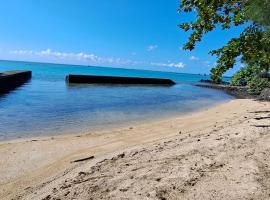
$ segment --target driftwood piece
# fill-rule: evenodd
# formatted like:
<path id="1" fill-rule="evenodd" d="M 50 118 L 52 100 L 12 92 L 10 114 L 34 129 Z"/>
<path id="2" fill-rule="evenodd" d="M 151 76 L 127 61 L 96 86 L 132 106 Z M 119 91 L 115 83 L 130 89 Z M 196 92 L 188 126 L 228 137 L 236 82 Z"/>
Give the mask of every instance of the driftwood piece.
<path id="1" fill-rule="evenodd" d="M 270 125 L 254 125 L 255 127 L 260 128 L 270 128 Z"/>
<path id="2" fill-rule="evenodd" d="M 89 156 L 89 157 L 78 159 L 70 162 L 73 163 L 80 162 L 88 160 L 94 159 L 94 156 Z"/>
<path id="3" fill-rule="evenodd" d="M 264 110 L 266 111 L 261 110 L 263 111 L 259 111 L 249 112 L 252 113 L 270 113 L 270 111 Z"/>
<path id="4" fill-rule="evenodd" d="M 256 120 L 269 119 L 270 119 L 269 115 L 268 117 L 259 117 L 253 118 Z"/>

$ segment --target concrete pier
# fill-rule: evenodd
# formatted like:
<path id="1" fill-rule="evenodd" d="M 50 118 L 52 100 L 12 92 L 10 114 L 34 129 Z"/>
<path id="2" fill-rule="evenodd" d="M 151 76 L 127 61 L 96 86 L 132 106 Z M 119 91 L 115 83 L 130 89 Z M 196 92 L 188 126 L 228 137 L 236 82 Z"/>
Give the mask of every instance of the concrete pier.
<path id="1" fill-rule="evenodd" d="M 169 79 L 157 78 L 150 78 L 130 77 L 123 77 L 107 76 L 103 76 L 83 75 L 69 75 L 66 77 L 66 81 L 69 83 L 91 84 L 134 84 L 138 85 L 140 84 L 145 85 L 143 84 L 156 85 L 173 85 L 176 83 L 175 82 Z"/>
<path id="2" fill-rule="evenodd" d="M 32 72 L 30 71 L 23 71 L 17 70 L 15 71 L 10 71 L 0 72 L 0 94 L 3 94 L 9 92 L 9 91 L 14 89 L 20 86 L 26 82 L 31 78 L 32 74 Z"/>

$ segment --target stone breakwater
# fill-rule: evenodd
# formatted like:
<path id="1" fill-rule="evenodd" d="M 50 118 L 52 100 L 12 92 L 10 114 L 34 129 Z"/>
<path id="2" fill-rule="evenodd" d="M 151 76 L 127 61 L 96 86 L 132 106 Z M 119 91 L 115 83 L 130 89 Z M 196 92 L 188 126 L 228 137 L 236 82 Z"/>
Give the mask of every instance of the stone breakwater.
<path id="1" fill-rule="evenodd" d="M 148 78 L 134 77 L 106 76 L 102 76 L 84 75 L 69 75 L 66 77 L 66 81 L 69 83 L 78 83 L 83 84 L 81 83 L 88 84 L 137 84 L 143 84 L 162 85 L 173 85 L 176 83 L 175 82 L 169 79 L 155 78 Z"/>
<path id="2" fill-rule="evenodd" d="M 14 71 L 8 71 L 0 73 L 0 94 L 6 93 L 20 86 L 26 82 L 31 78 L 32 74 L 32 72 L 30 71 L 21 71 L 18 70 Z"/>

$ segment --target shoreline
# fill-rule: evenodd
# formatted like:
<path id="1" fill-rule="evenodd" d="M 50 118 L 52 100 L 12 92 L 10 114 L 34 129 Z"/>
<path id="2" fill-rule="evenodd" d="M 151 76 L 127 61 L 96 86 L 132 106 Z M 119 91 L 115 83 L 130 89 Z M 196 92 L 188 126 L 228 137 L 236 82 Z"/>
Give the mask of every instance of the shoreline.
<path id="1" fill-rule="evenodd" d="M 218 90 L 225 92 L 225 93 L 238 99 L 257 99 L 258 97 L 258 95 L 252 95 L 248 93 L 248 88 L 245 86 L 233 86 L 228 83 L 224 83 L 218 84 L 210 82 L 207 82 L 207 80 L 202 81 L 202 79 L 200 83 L 198 83 L 194 84 L 194 86 L 211 89 Z"/>
<path id="2" fill-rule="evenodd" d="M 56 138 L 60 138 L 73 137 L 89 135 L 97 135 L 106 134 L 107 132 L 111 132 L 118 131 L 122 129 L 128 129 L 142 124 L 153 123 L 168 121 L 172 120 L 176 118 L 188 116 L 197 113 L 205 111 L 223 104 L 228 102 L 237 98 L 232 95 L 228 94 L 228 95 L 232 97 L 231 99 L 225 99 L 221 102 L 217 102 L 195 110 L 190 111 L 186 111 L 181 113 L 168 114 L 162 117 L 156 117 L 152 119 L 147 119 L 147 121 L 144 119 L 137 120 L 126 122 L 122 124 L 114 125 L 110 125 L 107 127 L 98 128 L 94 128 L 90 131 L 86 132 L 87 131 L 82 131 L 78 133 L 72 133 L 75 131 L 63 131 L 59 134 L 53 134 L 34 136 L 18 137 L 14 137 L 1 140 L 0 141 L 0 145 L 6 143 L 11 143 L 24 142 L 34 140 L 48 140 Z"/>
<path id="3" fill-rule="evenodd" d="M 2 167 L 0 170 L 0 198 L 31 199 L 30 197 L 36 193 L 35 199 L 40 199 L 48 194 L 47 187 L 57 187 L 66 175 L 72 176 L 73 171 L 77 170 L 85 164 L 94 165 L 101 160 L 129 149 L 138 149 L 151 147 L 153 144 L 158 143 L 164 140 L 191 135 L 195 137 L 199 136 L 205 132 L 215 129 L 216 124 L 224 126 L 229 123 L 234 123 L 239 120 L 247 120 L 254 115 L 249 112 L 270 108 L 268 103 L 257 102 L 252 100 L 244 100 L 236 99 L 202 111 L 191 113 L 187 115 L 169 118 L 165 120 L 146 124 L 147 122 L 127 128 L 97 133 L 96 134 L 57 136 L 52 139 L 38 140 L 33 141 L 29 140 L 8 142 L 0 142 L 0 163 Z M 75 160 L 90 156 L 95 156 L 92 160 L 76 164 L 70 163 Z"/>

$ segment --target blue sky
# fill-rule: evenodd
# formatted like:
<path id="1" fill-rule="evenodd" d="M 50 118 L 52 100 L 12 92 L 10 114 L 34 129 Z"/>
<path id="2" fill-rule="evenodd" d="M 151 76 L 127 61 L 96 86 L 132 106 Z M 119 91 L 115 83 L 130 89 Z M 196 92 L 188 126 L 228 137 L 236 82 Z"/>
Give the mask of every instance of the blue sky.
<path id="1" fill-rule="evenodd" d="M 1 4 L 0 11 L 0 59 L 63 63 L 116 67 L 133 68 L 182 72 L 193 73 L 208 73 L 210 68 L 215 62 L 215 57 L 210 56 L 208 52 L 223 45 L 231 38 L 240 35 L 241 28 L 236 28 L 229 31 L 225 31 L 217 30 L 206 35 L 194 51 L 182 51 L 181 47 L 187 39 L 188 34 L 179 29 L 177 26 L 180 22 L 192 20 L 195 16 L 176 12 L 179 4 L 179 0 L 74 0 L 0 0 Z"/>

